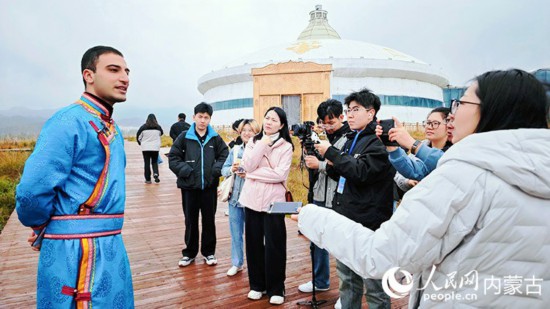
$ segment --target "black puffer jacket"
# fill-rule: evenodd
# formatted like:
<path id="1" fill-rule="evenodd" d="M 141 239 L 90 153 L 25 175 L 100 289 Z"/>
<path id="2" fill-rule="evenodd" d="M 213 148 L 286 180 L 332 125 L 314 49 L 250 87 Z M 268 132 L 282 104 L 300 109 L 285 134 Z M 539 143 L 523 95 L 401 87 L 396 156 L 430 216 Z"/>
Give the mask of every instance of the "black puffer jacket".
<path id="1" fill-rule="evenodd" d="M 334 147 L 329 147 L 324 156 L 334 164 L 327 167 L 327 174 L 337 182 L 343 176 L 346 180 L 342 195 L 336 191 L 332 204 L 335 211 L 352 220 L 359 223 L 368 228 L 375 230 L 392 216 L 393 202 L 393 179 L 396 172 L 389 161 L 385 147 L 375 134 L 376 121 L 372 121 L 361 133 L 351 132 L 347 135 L 348 140 L 341 151 Z M 359 134 L 354 148 L 351 154 L 348 154 L 356 134 Z"/>
<path id="2" fill-rule="evenodd" d="M 191 125 L 183 120 L 180 120 L 172 125 L 170 129 L 170 137 L 175 141 L 180 134 L 185 131 L 189 130 L 190 126 Z"/>
<path id="3" fill-rule="evenodd" d="M 177 137 L 172 146 L 169 153 L 169 166 L 171 170 L 177 177 L 177 187 L 183 189 L 201 189 L 214 188 L 218 186 L 220 176 L 222 167 L 228 155 L 228 150 L 227 146 L 223 140 L 210 125 L 208 128 L 207 135 L 203 145 L 199 140 L 195 133 L 195 125 L 193 124 L 188 131 L 184 132 Z"/>

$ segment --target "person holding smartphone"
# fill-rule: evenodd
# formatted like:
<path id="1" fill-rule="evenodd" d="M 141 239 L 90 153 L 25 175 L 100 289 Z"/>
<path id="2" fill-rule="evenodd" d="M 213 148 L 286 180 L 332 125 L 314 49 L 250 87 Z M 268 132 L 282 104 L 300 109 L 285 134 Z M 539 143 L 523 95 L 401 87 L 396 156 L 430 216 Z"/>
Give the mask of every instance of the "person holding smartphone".
<path id="1" fill-rule="evenodd" d="M 550 131 L 548 127 L 548 98 L 542 85 L 532 74 L 517 69 L 502 71 L 490 71 L 476 77 L 459 100 L 453 100 L 451 129 L 454 144 L 440 160 L 436 169 L 407 194 L 394 215 L 376 231 L 358 225 L 333 212 L 311 204 L 302 208 L 298 217 L 300 230 L 312 241 L 328 250 L 365 278 L 388 278 L 397 270 L 411 279 L 398 286 L 403 297 L 403 291 L 410 291 L 409 305 L 416 308 L 547 308 L 550 303 L 550 220 L 550 155 Z M 506 278 L 523 278 L 523 284 L 518 284 L 515 294 L 485 287 L 506 284 Z M 449 295 L 457 296 L 447 300 Z"/>
<path id="2" fill-rule="evenodd" d="M 260 125 L 253 119 L 243 119 L 239 124 L 237 131 L 242 142 L 241 144 L 235 144 L 229 154 L 222 168 L 222 176 L 227 177 L 235 177 L 228 205 L 229 222 L 231 239 L 231 261 L 232 265 L 227 272 L 227 276 L 233 276 L 243 269 L 244 262 L 243 245 L 243 240 L 245 217 L 245 211 L 243 207 L 239 202 L 240 193 L 245 181 L 246 173 L 241 162 L 246 145 L 250 139 L 260 132 Z"/>
<path id="3" fill-rule="evenodd" d="M 414 139 L 406 130 L 400 122 L 394 117 L 393 119 L 395 126 L 385 133 L 381 125 L 376 126 L 376 135 L 380 137 L 386 135 L 390 142 L 393 142 L 400 146 L 410 149 L 412 157 L 408 157 L 402 148 L 392 144 L 387 144 L 386 148 L 388 152 L 390 161 L 397 171 L 400 174 L 406 179 L 420 181 L 430 173 L 436 166 L 438 161 L 447 149 L 452 146 L 452 136 L 449 132 L 447 125 L 449 121 L 450 109 L 443 107 L 439 107 L 432 110 L 423 124 L 425 130 L 426 140 L 422 142 Z"/>

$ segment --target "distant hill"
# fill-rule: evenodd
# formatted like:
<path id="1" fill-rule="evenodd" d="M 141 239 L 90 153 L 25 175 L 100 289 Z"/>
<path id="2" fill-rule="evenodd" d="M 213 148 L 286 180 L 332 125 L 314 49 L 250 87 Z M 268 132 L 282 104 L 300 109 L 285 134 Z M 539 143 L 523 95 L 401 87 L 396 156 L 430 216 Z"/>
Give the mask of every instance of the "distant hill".
<path id="1" fill-rule="evenodd" d="M 58 109 L 48 109 L 36 110 L 25 108 L 10 108 L 12 109 L 0 110 L 0 138 L 10 137 L 29 138 L 37 137 L 44 124 Z M 114 118 L 125 134 L 134 134 L 141 125 L 144 124 L 149 113 L 154 113 L 167 136 L 171 126 L 177 119 L 178 112 L 184 112 L 188 115 L 187 119 L 188 123 L 192 121 L 192 112 L 181 110 L 171 107 L 153 108 L 149 109 L 141 108 L 134 108 L 128 105 L 123 105 L 115 107 Z"/>
<path id="2" fill-rule="evenodd" d="M 45 122 L 46 122 L 47 118 L 36 117 L 14 116 L 8 116 L 0 114 L 0 138 L 10 137 L 25 138 L 36 138 Z"/>

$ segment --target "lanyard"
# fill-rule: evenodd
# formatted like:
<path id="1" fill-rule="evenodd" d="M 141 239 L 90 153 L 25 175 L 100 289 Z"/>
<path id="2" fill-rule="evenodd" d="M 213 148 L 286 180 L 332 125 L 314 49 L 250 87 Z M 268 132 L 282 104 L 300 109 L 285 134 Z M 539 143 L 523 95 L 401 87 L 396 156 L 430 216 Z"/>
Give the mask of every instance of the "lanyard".
<path id="1" fill-rule="evenodd" d="M 348 154 L 351 154 L 353 150 L 355 147 L 357 140 L 359 136 L 362 131 L 363 130 L 359 131 L 358 131 L 355 137 L 354 138 L 354 139 L 350 148 Z"/>

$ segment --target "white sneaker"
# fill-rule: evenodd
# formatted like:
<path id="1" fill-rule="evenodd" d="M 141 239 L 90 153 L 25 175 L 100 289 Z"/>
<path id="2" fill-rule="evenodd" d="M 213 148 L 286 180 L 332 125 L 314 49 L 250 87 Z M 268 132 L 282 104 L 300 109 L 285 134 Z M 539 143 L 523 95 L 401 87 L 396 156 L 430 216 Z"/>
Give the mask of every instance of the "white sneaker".
<path id="1" fill-rule="evenodd" d="M 341 303 L 341 299 L 339 298 L 335 304 L 334 308 L 336 309 L 340 309 L 342 308 Z"/>
<path id="2" fill-rule="evenodd" d="M 257 291 L 251 290 L 250 291 L 248 294 L 248 298 L 252 300 L 257 300 L 261 299 L 264 294 L 264 292 Z"/>
<path id="3" fill-rule="evenodd" d="M 243 269 L 243 267 L 232 266 L 227 272 L 227 276 L 233 276 L 237 274 L 237 272 L 242 271 Z"/>
<path id="4" fill-rule="evenodd" d="M 210 256 L 205 257 L 206 264 L 207 264 L 211 266 L 212 266 L 217 264 L 217 260 L 215 256 L 213 255 L 208 255 Z"/>
<path id="5" fill-rule="evenodd" d="M 280 305 L 284 303 L 284 298 L 283 296 L 279 296 L 275 295 L 271 297 L 269 303 L 275 305 Z"/>
<path id="6" fill-rule="evenodd" d="M 313 291 L 313 286 L 312 281 L 309 281 L 309 282 L 299 285 L 299 287 L 298 288 L 300 292 L 307 293 L 312 293 Z M 315 287 L 315 290 L 318 291 L 326 291 L 330 289 L 328 288 L 321 288 Z"/>
<path id="7" fill-rule="evenodd" d="M 180 267 L 184 267 L 189 265 L 193 262 L 195 258 L 190 258 L 186 256 L 183 257 L 183 258 L 179 260 L 178 264 Z"/>

